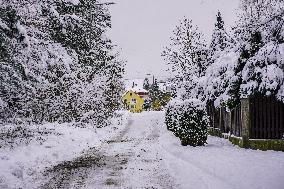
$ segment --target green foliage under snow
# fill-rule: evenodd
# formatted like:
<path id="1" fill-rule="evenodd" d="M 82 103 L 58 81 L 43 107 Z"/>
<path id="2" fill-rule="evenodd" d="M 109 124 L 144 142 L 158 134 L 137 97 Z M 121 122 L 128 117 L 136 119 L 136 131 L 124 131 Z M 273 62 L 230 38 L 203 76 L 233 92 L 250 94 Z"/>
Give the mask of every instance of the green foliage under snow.
<path id="1" fill-rule="evenodd" d="M 182 145 L 187 146 L 187 145 L 194 146 L 201 146 L 205 144 L 207 139 L 207 128 L 209 125 L 209 119 L 207 115 L 206 111 L 202 102 L 196 99 L 191 99 L 183 101 L 175 100 L 170 102 L 167 107 L 166 114 L 166 123 L 168 130 L 172 131 L 175 135 L 180 138 Z"/>
<path id="2" fill-rule="evenodd" d="M 95 126 L 104 125 L 118 107 L 123 87 L 122 76 L 124 72 L 124 63 L 119 56 L 110 40 L 106 35 L 106 31 L 111 27 L 111 20 L 108 5 L 97 0 L 82 0 L 78 1 L 58 0 L 35 1 L 31 0 L 24 0 L 20 2 L 11 0 L 0 0 L 1 5 L 0 10 L 0 122 L 16 122 L 16 120 L 40 123 L 45 122 L 76 122 L 91 123 Z"/>

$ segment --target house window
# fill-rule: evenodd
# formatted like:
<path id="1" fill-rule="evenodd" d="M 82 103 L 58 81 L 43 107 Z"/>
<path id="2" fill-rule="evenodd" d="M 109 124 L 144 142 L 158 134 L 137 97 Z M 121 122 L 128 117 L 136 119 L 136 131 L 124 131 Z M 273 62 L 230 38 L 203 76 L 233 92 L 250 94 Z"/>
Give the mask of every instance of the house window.
<path id="1" fill-rule="evenodd" d="M 130 96 L 132 96 L 132 93 L 130 93 Z"/>
<path id="2" fill-rule="evenodd" d="M 135 107 L 135 105 L 131 105 L 131 109 L 134 109 Z"/>
<path id="3" fill-rule="evenodd" d="M 136 99 L 132 99 L 132 103 L 136 103 L 138 101 Z"/>

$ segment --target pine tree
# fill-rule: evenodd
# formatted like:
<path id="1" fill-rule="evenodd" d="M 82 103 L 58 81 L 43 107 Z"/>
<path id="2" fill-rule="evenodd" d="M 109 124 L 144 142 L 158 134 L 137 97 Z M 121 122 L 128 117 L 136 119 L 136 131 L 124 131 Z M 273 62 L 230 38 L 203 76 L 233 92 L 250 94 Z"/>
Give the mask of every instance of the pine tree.
<path id="1" fill-rule="evenodd" d="M 171 72 L 172 77 L 171 79 L 174 83 L 175 88 L 176 86 L 177 96 L 184 98 L 194 98 L 197 96 L 197 92 L 194 89 L 199 78 L 203 76 L 205 72 L 207 65 L 207 59 L 208 53 L 204 39 L 203 33 L 200 33 L 197 26 L 193 25 L 192 21 L 184 18 L 176 28 L 174 31 L 174 35 L 171 39 L 171 43 L 169 47 L 166 47 L 162 54 L 165 60 L 169 67 L 169 72 Z"/>
<path id="2" fill-rule="evenodd" d="M 149 79 L 147 78 L 145 78 L 143 83 L 143 87 L 145 90 L 149 90 L 150 86 Z"/>
<path id="3" fill-rule="evenodd" d="M 217 22 L 215 23 L 215 27 L 213 31 L 211 42 L 209 48 L 209 64 L 212 64 L 219 56 L 220 58 L 220 53 L 231 46 L 232 46 L 233 42 L 233 41 L 229 35 L 227 34 L 224 26 L 224 22 L 220 12 L 218 12 L 216 18 L 217 18 Z"/>
<path id="4" fill-rule="evenodd" d="M 156 100 L 159 100 L 160 98 L 160 92 L 159 87 L 157 81 L 157 80 L 156 78 L 150 87 L 149 90 L 150 95 L 149 93 L 149 95 L 152 103 L 153 102 Z"/>

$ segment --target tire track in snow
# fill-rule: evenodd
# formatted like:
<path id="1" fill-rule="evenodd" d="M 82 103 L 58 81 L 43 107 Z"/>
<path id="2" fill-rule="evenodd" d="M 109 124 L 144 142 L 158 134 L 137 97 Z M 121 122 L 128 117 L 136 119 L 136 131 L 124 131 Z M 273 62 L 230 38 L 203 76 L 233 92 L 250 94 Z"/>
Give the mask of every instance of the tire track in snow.
<path id="1" fill-rule="evenodd" d="M 99 148 L 92 148 L 83 155 L 72 161 L 66 161 L 48 170 L 47 171 L 45 177 L 50 180 L 40 188 L 46 189 L 67 188 L 81 188 L 92 189 L 96 188 L 100 189 L 119 188 L 142 188 L 164 189 L 178 188 L 177 186 L 165 167 L 161 158 L 159 143 L 160 131 L 158 125 L 159 124 L 161 115 L 151 112 L 141 114 L 132 114 L 129 119 L 128 123 L 122 131 L 115 137 L 107 141 L 103 142 Z"/>
<path id="2" fill-rule="evenodd" d="M 114 137 L 114 138 L 104 142 L 100 147 L 96 148 L 91 148 L 81 156 L 71 161 L 66 161 L 59 164 L 51 168 L 49 168 L 44 171 L 43 176 L 49 181 L 43 185 L 39 188 L 44 189 L 67 189 L 72 188 L 76 189 L 85 187 L 86 183 L 85 183 L 89 176 L 90 172 L 97 169 L 101 169 L 109 165 L 115 166 L 115 163 L 120 164 L 125 164 L 126 159 L 122 157 L 122 158 L 107 156 L 105 154 L 107 148 L 110 148 L 112 143 L 121 141 L 123 137 L 128 131 L 133 121 L 130 118 L 126 126 L 119 134 L 119 135 Z M 111 184 L 112 180 L 108 180 L 106 184 Z M 120 161 L 122 162 L 115 162 Z"/>

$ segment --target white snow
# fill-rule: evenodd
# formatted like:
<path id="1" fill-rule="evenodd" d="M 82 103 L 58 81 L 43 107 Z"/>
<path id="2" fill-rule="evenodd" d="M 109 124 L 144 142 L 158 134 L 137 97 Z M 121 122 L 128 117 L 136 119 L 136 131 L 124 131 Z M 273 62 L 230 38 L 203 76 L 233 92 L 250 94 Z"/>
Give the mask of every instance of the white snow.
<path id="1" fill-rule="evenodd" d="M 144 112 L 140 114 L 127 114 L 128 120 L 126 125 L 126 118 L 119 127 L 116 121 L 112 126 L 96 130 L 92 129 L 76 128 L 69 125 L 49 124 L 40 126 L 40 130 L 45 128 L 61 135 L 48 135 L 41 145 L 33 141 L 28 145 L 17 146 L 13 149 L 4 148 L 0 149 L 0 188 L 35 188 L 41 182 L 35 178 L 43 169 L 57 164 L 63 161 L 70 160 L 81 155 L 83 151 L 91 147 L 97 148 L 100 154 L 109 159 L 105 161 L 105 165 L 88 170 L 84 188 L 133 188 L 137 189 L 148 188 L 210 189 L 283 189 L 284 183 L 284 152 L 250 150 L 240 148 L 233 145 L 227 140 L 209 136 L 207 145 L 202 147 L 181 146 L 179 139 L 166 129 L 164 122 L 164 112 Z"/>
<path id="2" fill-rule="evenodd" d="M 0 19 L 0 27 L 1 29 L 10 30 L 8 26 L 6 25 L 2 19 Z"/>
<path id="3" fill-rule="evenodd" d="M 159 89 L 160 90 L 164 92 L 167 92 L 167 87 L 166 83 L 162 82 L 159 82 L 158 84 L 157 82 Z"/>
<path id="4" fill-rule="evenodd" d="M 31 46 L 28 34 L 27 35 L 27 31 L 25 27 L 18 21 L 16 25 L 17 28 L 20 34 L 24 36 L 24 42 L 27 46 L 27 51 L 30 51 L 30 46 Z"/>
<path id="5" fill-rule="evenodd" d="M 113 178 L 110 175 L 113 170 L 105 170 L 102 172 L 94 172 L 90 178 L 88 188 L 134 188 L 138 189 L 147 188 L 168 188 L 191 189 L 272 189 L 283 189 L 284 183 L 284 153 L 272 151 L 259 151 L 244 149 L 234 146 L 227 140 L 209 136 L 207 145 L 203 147 L 187 147 L 181 146 L 179 139 L 166 129 L 164 122 L 164 112 L 144 112 L 140 114 L 132 114 L 129 119 L 131 124 L 125 135 L 122 137 L 123 142 L 114 143 L 110 148 L 107 148 L 105 153 L 111 156 L 115 156 L 116 154 L 127 156 L 127 165 L 122 167 L 122 173 L 115 173 Z M 116 187 L 97 185 L 104 182 L 99 179 L 109 179 L 119 183 Z"/>
<path id="6" fill-rule="evenodd" d="M 164 161 L 171 174 L 176 180 L 180 184 L 179 188 L 192 189 L 245 189 L 249 188 L 252 189 L 268 189 L 272 188 L 277 189 L 282 189 L 284 185 L 283 179 L 284 175 L 283 169 L 284 167 L 284 152 L 264 151 L 258 151 L 242 149 L 233 145 L 227 140 L 209 136 L 207 145 L 203 147 L 185 147 L 180 145 L 180 141 L 171 133 L 166 131 L 163 126 L 159 129 L 163 132 L 159 142 L 162 148 L 161 152 L 163 155 Z"/>
<path id="7" fill-rule="evenodd" d="M 78 5 L 80 2 L 80 0 L 63 0 L 67 3 L 70 3 L 74 5 Z"/>
<path id="8" fill-rule="evenodd" d="M 33 131 L 48 132 L 52 132 L 47 135 L 35 135 L 28 145 L 23 142 L 18 142 L 17 145 L 12 148 L 8 146 L 0 146 L 0 188 L 36 188 L 43 182 L 39 179 L 35 179 L 48 167 L 51 167 L 63 161 L 71 160 L 81 155 L 84 151 L 94 147 L 100 146 L 103 141 L 116 134 L 122 129 L 128 113 L 122 111 L 123 117 L 119 119 L 113 119 L 111 126 L 103 128 L 92 128 L 89 124 L 89 128 L 85 128 L 77 127 L 73 124 L 60 124 L 52 123 L 41 125 L 36 125 L 24 127 Z M 7 129 L 15 127 L 13 126 L 6 126 Z M 39 137 L 43 140 L 34 140 Z"/>
<path id="9" fill-rule="evenodd" d="M 131 91 L 138 92 L 149 92 L 143 88 L 143 84 L 144 80 L 142 79 L 133 79 L 131 80 L 126 80 L 125 83 L 125 90 L 128 91 L 133 90 Z"/>
<path id="10" fill-rule="evenodd" d="M 284 153 L 280 152 L 267 151 L 267 152 L 242 149 L 234 146 L 227 140 L 209 136 L 208 143 L 205 147 L 199 147 L 195 148 L 191 147 L 182 147 L 177 139 L 171 134 L 165 134 L 161 139 L 163 148 L 163 152 L 167 163 L 167 167 L 181 185 L 180 188 L 191 189 L 197 188 L 202 189 L 244 189 L 249 188 L 254 189 L 268 189 L 272 188 L 277 189 L 282 189 L 284 184 L 283 178 L 284 158 Z"/>
<path id="11" fill-rule="evenodd" d="M 4 109 L 7 105 L 8 104 L 4 102 L 0 96 L 0 110 L 4 110 Z"/>

